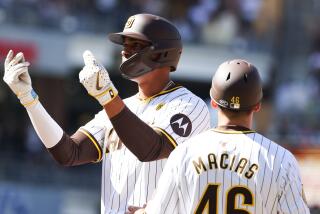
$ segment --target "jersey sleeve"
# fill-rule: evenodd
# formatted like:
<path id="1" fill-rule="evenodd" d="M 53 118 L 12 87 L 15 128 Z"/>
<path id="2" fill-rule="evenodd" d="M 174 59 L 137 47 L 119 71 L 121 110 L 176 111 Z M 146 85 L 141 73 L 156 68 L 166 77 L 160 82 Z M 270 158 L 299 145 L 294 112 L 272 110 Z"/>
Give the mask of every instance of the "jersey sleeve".
<path id="1" fill-rule="evenodd" d="M 283 171 L 282 176 L 280 180 L 280 188 L 283 190 L 280 194 L 279 203 L 278 208 L 279 206 L 279 212 L 285 214 L 291 214 L 298 213 L 309 214 L 310 212 L 309 208 L 308 208 L 304 193 L 300 174 L 298 164 L 294 156 L 288 151 L 287 159 L 283 166 Z"/>
<path id="2" fill-rule="evenodd" d="M 188 139 L 192 136 L 196 135 L 210 128 L 210 118 L 208 108 L 204 101 L 199 98 L 195 96 L 187 96 L 180 98 L 176 99 L 170 102 L 162 114 L 161 117 L 157 117 L 154 123 L 152 126 L 156 131 L 161 132 L 168 138 L 174 147 Z"/>
<path id="3" fill-rule="evenodd" d="M 83 134 L 87 135 L 88 138 L 98 147 L 100 147 L 96 149 L 99 149 L 104 153 L 108 152 L 107 145 L 105 145 L 105 137 L 112 131 L 112 127 L 111 123 L 104 110 L 103 110 L 98 113 L 97 113 L 93 119 L 79 129 Z"/>
<path id="4" fill-rule="evenodd" d="M 178 177 L 178 170 L 176 164 L 176 160 L 178 159 L 177 152 L 176 148 L 170 155 L 166 163 L 165 167 L 161 176 L 155 193 L 153 198 L 147 203 L 145 210 L 147 214 L 177 213 L 182 213 L 179 210 L 179 195 L 178 188 L 179 190 Z"/>

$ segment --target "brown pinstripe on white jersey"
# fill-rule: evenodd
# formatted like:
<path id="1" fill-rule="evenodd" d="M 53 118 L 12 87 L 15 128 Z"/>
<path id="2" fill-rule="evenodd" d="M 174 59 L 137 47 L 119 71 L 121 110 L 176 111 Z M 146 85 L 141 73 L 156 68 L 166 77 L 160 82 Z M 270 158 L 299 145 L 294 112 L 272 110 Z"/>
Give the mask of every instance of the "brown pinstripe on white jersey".
<path id="1" fill-rule="evenodd" d="M 236 131 L 223 132 L 212 129 L 201 134 L 178 146 L 171 154 L 159 182 L 155 196 L 148 204 L 146 209 L 147 213 L 206 213 L 215 214 L 234 213 L 241 208 L 243 214 L 247 213 L 268 214 L 286 213 L 295 214 L 309 214 L 310 212 L 303 198 L 301 180 L 297 162 L 293 155 L 287 150 L 259 134 L 251 131 L 244 132 Z"/>
<path id="2" fill-rule="evenodd" d="M 157 185 L 157 182 L 164 167 L 166 160 L 162 160 L 143 163 L 138 160 L 123 144 L 116 150 L 104 155 L 103 159 L 101 204 L 102 208 L 101 213 L 124 213 L 127 209 L 127 205 L 143 206 L 151 197 Z M 190 137 L 208 129 L 210 125 L 210 121 L 208 109 L 204 102 L 185 88 L 181 87 L 177 87 L 173 89 L 163 92 L 156 96 L 146 101 L 141 101 L 135 95 L 129 98 L 124 100 L 128 108 L 141 119 L 153 127 L 157 130 L 162 132 L 172 139 L 173 144 L 180 144 Z M 96 115 L 96 117 L 82 128 L 91 133 L 105 150 L 109 142 L 105 142 L 111 128 L 111 124 L 103 110 Z M 174 126 L 180 126 L 180 132 L 174 131 Z"/>

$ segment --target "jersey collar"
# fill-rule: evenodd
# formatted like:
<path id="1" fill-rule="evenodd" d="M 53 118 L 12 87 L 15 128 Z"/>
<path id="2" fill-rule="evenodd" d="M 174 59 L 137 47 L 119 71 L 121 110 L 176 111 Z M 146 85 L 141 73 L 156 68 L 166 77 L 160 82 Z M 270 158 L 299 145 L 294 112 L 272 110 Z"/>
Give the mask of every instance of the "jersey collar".
<path id="1" fill-rule="evenodd" d="M 160 92 L 159 93 L 152 96 L 144 99 L 138 98 L 140 100 L 144 102 L 149 102 L 153 99 L 157 97 L 171 92 L 183 87 L 184 86 L 178 85 L 180 84 L 175 83 L 172 81 L 170 81 L 166 87 Z M 136 96 L 138 97 L 138 93 Z"/>
<path id="2" fill-rule="evenodd" d="M 235 125 L 226 125 L 224 126 L 219 126 L 212 129 L 211 130 L 216 132 L 228 134 L 243 134 L 254 133 L 256 132 L 246 127 Z"/>

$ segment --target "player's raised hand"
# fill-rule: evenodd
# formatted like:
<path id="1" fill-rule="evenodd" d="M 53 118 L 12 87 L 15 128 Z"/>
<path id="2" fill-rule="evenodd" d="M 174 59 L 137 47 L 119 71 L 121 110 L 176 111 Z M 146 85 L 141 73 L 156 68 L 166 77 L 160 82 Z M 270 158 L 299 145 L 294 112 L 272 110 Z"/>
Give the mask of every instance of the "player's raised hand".
<path id="1" fill-rule="evenodd" d="M 27 107 L 35 103 L 38 99 L 38 97 L 32 88 L 32 85 L 30 76 L 28 72 L 28 67 L 30 63 L 25 61 L 24 54 L 20 52 L 14 56 L 14 53 L 11 49 L 8 53 L 4 63 L 5 71 L 3 78 L 3 79 L 10 88 L 17 96 L 22 104 L 26 107 Z"/>
<path id="2" fill-rule="evenodd" d="M 83 54 L 83 59 L 85 65 L 79 74 L 79 79 L 81 84 L 85 87 L 89 94 L 97 99 L 102 106 L 103 106 L 113 100 L 117 96 L 118 92 L 110 79 L 109 75 L 107 71 L 95 58 L 91 51 L 87 50 Z"/>

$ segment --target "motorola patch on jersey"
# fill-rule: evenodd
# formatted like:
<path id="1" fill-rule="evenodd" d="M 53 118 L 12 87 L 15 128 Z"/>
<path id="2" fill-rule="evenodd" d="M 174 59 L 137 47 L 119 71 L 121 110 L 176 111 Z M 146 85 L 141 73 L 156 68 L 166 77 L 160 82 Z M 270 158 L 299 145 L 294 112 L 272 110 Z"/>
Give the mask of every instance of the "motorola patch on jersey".
<path id="1" fill-rule="evenodd" d="M 192 124 L 191 121 L 186 115 L 182 114 L 175 114 L 177 115 L 173 115 L 170 120 L 170 124 L 173 131 L 180 136 L 185 137 L 189 136 L 191 132 L 192 128 Z"/>

